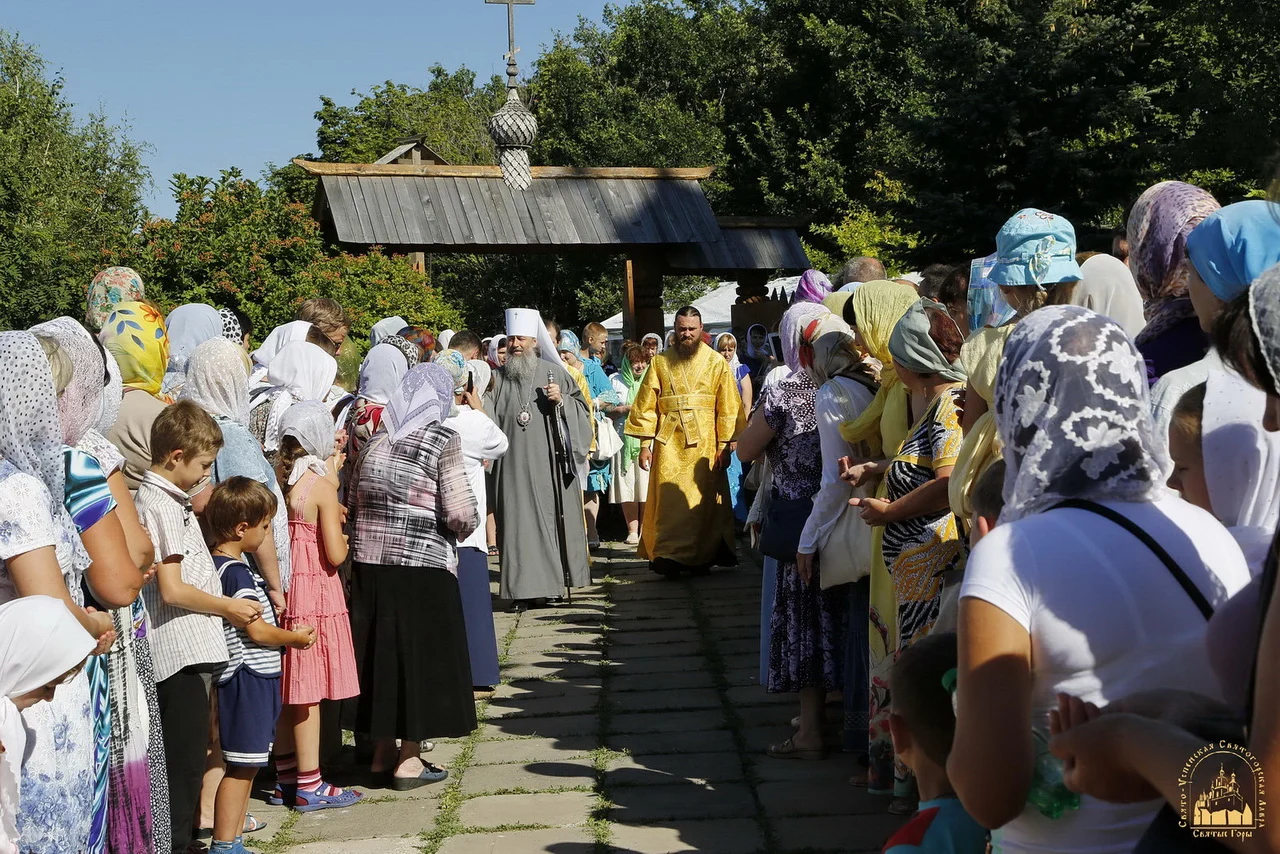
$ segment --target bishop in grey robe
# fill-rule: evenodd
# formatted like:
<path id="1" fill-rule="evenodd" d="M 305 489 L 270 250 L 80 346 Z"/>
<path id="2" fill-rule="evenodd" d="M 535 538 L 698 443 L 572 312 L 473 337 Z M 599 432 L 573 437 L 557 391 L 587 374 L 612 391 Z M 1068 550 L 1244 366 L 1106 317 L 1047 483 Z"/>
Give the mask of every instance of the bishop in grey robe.
<path id="1" fill-rule="evenodd" d="M 508 356 L 506 367 L 496 370 L 486 409 L 511 442 L 508 454 L 495 463 L 495 506 L 500 529 L 500 596 L 517 602 L 562 597 L 566 588 L 587 586 L 591 581 L 579 469 L 589 452 L 592 434 L 589 410 L 577 384 L 562 364 L 536 310 L 516 309 L 507 312 Z"/>

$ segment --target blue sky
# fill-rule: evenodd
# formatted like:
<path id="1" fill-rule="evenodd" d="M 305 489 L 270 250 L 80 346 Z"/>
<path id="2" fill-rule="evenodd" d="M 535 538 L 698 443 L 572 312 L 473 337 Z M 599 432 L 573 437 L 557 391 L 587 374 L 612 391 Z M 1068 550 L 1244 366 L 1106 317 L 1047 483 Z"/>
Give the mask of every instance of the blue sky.
<path id="1" fill-rule="evenodd" d="M 352 88 L 363 90 L 385 80 L 425 85 L 429 67 L 437 62 L 452 68 L 464 63 L 483 77 L 505 71 L 506 7 L 477 0 L 421 0 L 417 3 L 389 4 L 326 0 L 295 4 L 272 0 L 12 0 L 0 6 L 0 27 L 37 46 L 51 69 L 67 78 L 66 94 L 81 114 L 95 109 L 130 127 L 130 136 L 153 147 L 146 159 L 154 181 L 146 199 L 155 214 L 170 215 L 175 211 L 167 181 L 174 172 L 215 176 L 220 169 L 236 166 L 257 178 L 266 162 L 283 162 L 298 153 L 316 150 L 314 114 L 322 94 L 348 104 Z M 535 6 L 517 6 L 517 39 L 523 49 L 518 57 L 523 73 L 557 31 L 570 32 L 580 15 L 599 21 L 606 0 L 540 0 Z"/>

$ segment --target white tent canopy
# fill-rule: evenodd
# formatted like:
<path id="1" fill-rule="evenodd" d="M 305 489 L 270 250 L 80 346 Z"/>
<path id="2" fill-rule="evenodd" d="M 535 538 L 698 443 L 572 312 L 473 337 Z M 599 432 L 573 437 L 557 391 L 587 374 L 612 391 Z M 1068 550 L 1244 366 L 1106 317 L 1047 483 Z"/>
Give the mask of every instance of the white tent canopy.
<path id="1" fill-rule="evenodd" d="M 722 282 L 719 286 L 691 304 L 701 312 L 705 329 L 709 332 L 715 334 L 732 331 L 732 308 L 738 297 L 738 282 Z M 780 289 L 789 303 L 801 279 L 797 276 L 771 280 L 768 284 L 770 298 Z M 619 313 L 602 322 L 612 338 L 622 338 L 623 316 Z M 674 313 L 669 313 L 664 316 L 664 330 L 640 330 L 640 336 L 654 331 L 664 334 L 674 326 Z"/>

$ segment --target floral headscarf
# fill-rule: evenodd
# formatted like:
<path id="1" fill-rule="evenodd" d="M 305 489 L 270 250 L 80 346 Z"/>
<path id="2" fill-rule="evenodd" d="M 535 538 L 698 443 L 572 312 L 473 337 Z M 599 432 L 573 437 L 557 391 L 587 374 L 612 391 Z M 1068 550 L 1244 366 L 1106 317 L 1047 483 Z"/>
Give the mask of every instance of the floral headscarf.
<path id="1" fill-rule="evenodd" d="M 112 266 L 98 273 L 91 282 L 87 292 L 86 325 L 94 331 L 100 330 L 105 324 L 110 313 L 116 305 L 128 302 L 139 302 L 145 298 L 143 282 L 137 272 L 128 267 Z"/>
<path id="2" fill-rule="evenodd" d="M 831 313 L 819 303 L 801 302 L 795 304 L 785 312 L 780 324 L 780 334 L 785 365 L 794 373 L 805 371 L 805 366 L 801 361 L 801 356 L 805 332 L 814 322 L 820 321 Z"/>
<path id="3" fill-rule="evenodd" d="M 128 302 L 117 305 L 108 316 L 100 334 L 106 350 L 118 361 L 124 387 L 141 390 L 159 397 L 169 353 L 169 345 L 164 320 L 158 311 L 145 303 Z"/>
<path id="4" fill-rule="evenodd" d="M 1124 330 L 1110 319 L 1076 306 L 1051 306 L 1029 314 L 1010 335 L 997 376 L 995 406 L 997 425 L 1008 467 L 1004 488 L 1006 503 L 999 521 L 1009 522 L 1050 509 L 1064 500 L 1074 498 L 1136 502 L 1153 500 L 1162 492 L 1167 466 L 1155 441 L 1143 360 Z"/>
<path id="5" fill-rule="evenodd" d="M 416 430 L 441 422 L 453 402 L 453 380 L 448 371 L 435 364 L 428 363 L 416 366 L 407 373 L 383 413 L 383 420 L 389 440 L 393 444 Z"/>
<path id="6" fill-rule="evenodd" d="M 197 347 L 188 361 L 186 381 L 180 397 L 195 403 L 212 416 L 226 419 L 247 427 L 249 416 L 249 404 L 247 358 L 242 348 L 225 338 L 219 337 L 205 342 Z"/>

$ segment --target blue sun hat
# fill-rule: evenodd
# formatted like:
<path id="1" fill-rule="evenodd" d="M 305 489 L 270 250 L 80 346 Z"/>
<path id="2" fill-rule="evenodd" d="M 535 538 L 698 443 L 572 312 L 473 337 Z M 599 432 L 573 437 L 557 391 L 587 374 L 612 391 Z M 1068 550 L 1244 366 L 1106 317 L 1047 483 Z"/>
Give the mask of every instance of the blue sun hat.
<path id="1" fill-rule="evenodd" d="M 1027 208 L 1018 212 L 1004 224 L 997 236 L 996 262 L 987 277 L 995 284 L 1005 286 L 1034 286 L 1042 290 L 1050 285 L 1065 281 L 1078 281 L 1083 277 L 1076 259 L 1076 238 L 1073 226 L 1067 219 L 1035 208 Z"/>

